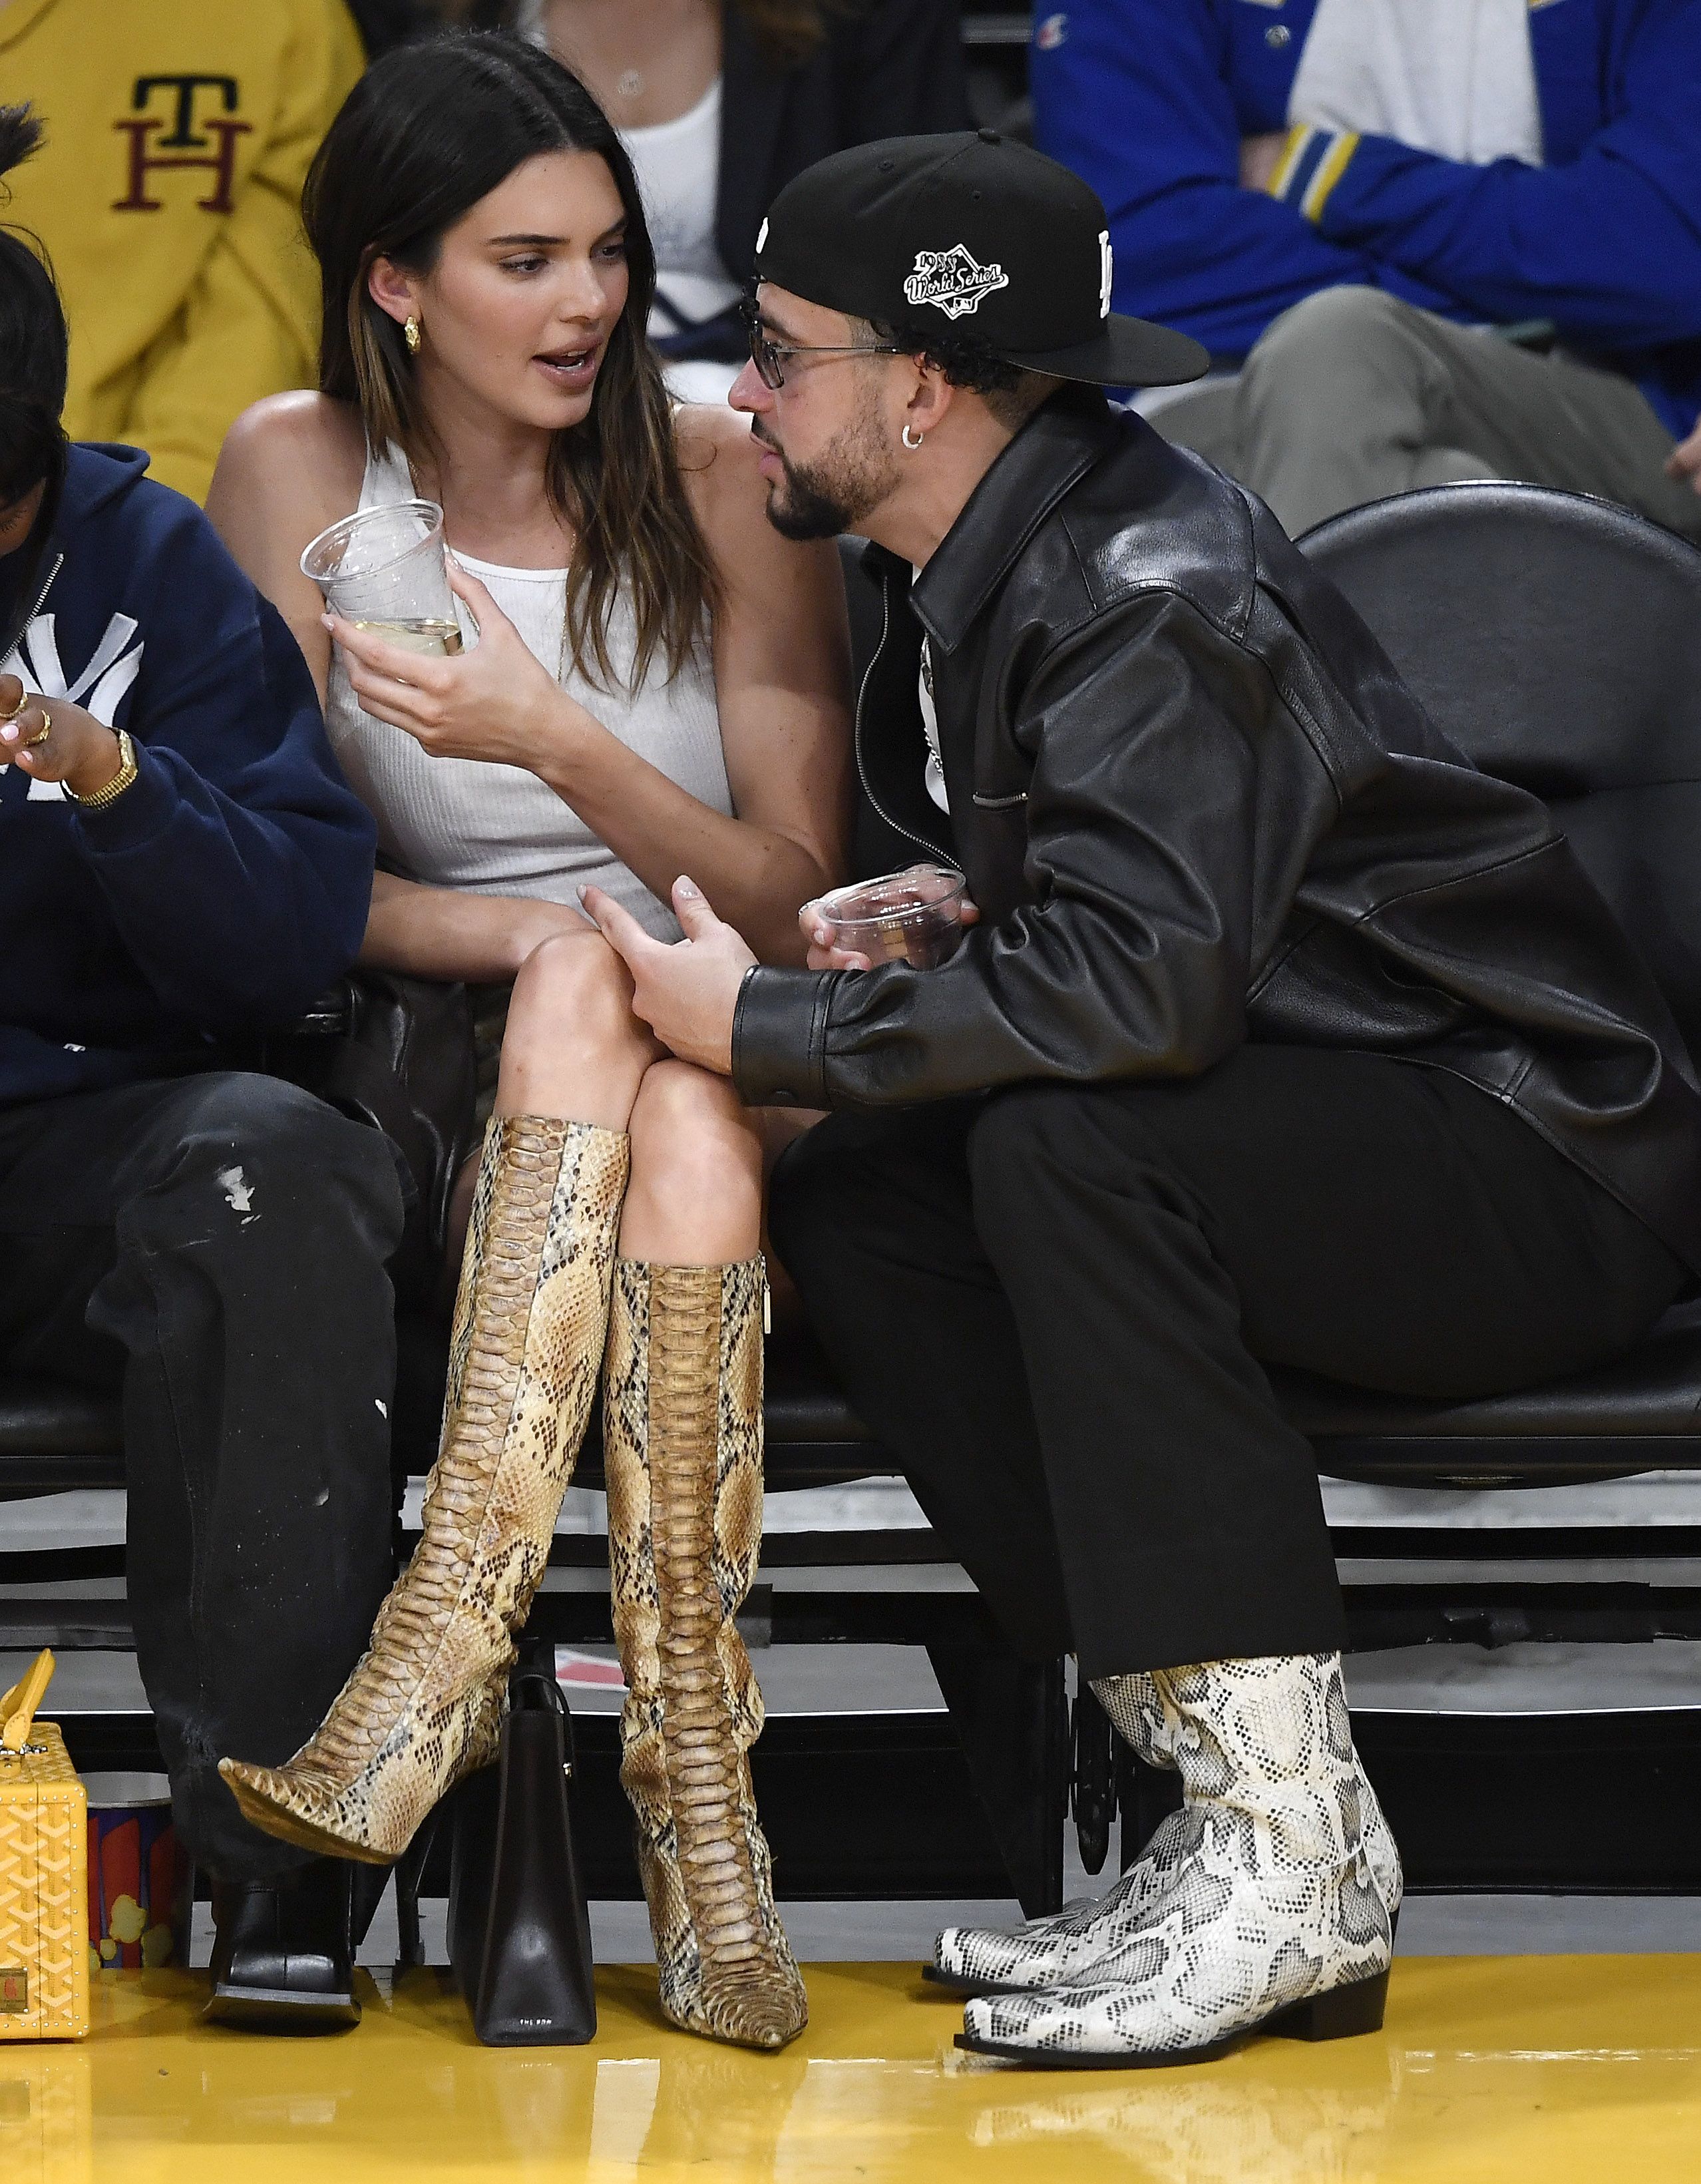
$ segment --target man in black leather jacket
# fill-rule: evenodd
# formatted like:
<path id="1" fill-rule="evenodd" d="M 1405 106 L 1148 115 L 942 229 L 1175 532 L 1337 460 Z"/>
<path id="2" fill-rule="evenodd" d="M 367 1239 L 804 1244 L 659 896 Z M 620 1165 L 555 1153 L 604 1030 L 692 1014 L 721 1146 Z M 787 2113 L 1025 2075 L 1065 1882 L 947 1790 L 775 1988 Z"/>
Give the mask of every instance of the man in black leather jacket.
<path id="1" fill-rule="evenodd" d="M 753 363 L 733 397 L 751 411 L 781 529 L 862 531 L 885 599 L 885 632 L 860 698 L 858 751 L 868 796 L 915 850 L 961 864 L 981 918 L 948 962 L 925 972 L 836 955 L 811 905 L 809 970 L 759 967 L 686 882 L 677 897 L 687 942 L 664 949 L 599 899 L 591 907 L 634 969 L 639 1011 L 677 1053 L 731 1072 L 747 1100 L 831 1108 L 775 1174 L 774 1235 L 849 1392 L 1019 1643 L 1042 1655 L 1068 1647 L 1135 1749 L 1183 1773 L 1187 1805 L 1095 1910 L 1009 1935 L 943 1934 L 936 1971 L 970 1992 L 964 2038 L 989 2052 L 1081 2062 L 1197 2059 L 1256 2026 L 1323 2036 L 1378 2024 L 1401 1880 L 1398 1855 L 1353 1750 L 1338 1661 L 1343 1624 L 1311 1451 L 1276 1406 L 1267 1364 L 1424 1397 L 1476 1396 L 1577 1371 L 1630 1346 L 1701 1269 L 1701 1101 L 1665 1003 L 1538 800 L 1477 772 L 1437 734 L 1354 614 L 1249 494 L 1082 387 L 1187 377 L 1203 361 L 1180 337 L 1109 315 L 1103 214 L 1085 187 L 1031 151 L 973 136 L 896 141 L 823 162 L 781 194 L 764 242 Z"/>

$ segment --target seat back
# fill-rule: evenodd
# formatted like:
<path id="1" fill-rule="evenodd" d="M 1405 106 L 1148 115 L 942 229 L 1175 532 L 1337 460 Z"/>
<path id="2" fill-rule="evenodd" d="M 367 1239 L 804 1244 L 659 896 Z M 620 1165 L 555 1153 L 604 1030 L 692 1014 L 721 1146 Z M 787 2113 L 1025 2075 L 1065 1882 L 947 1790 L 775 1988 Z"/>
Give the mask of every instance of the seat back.
<path id="1" fill-rule="evenodd" d="M 1298 543 L 1360 614 L 1437 726 L 1483 771 L 1529 788 L 1546 801 L 1659 982 L 1693 1056 L 1701 1057 L 1701 553 L 1672 533 L 1604 502 L 1526 485 L 1489 482 L 1443 487 L 1373 503 L 1318 526 Z"/>

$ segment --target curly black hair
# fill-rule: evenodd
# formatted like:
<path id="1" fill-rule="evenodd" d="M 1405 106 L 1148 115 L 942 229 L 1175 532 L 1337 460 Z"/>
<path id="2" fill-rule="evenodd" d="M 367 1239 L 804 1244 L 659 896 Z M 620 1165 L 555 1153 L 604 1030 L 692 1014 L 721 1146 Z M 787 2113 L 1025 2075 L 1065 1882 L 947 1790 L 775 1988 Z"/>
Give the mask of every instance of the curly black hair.
<path id="1" fill-rule="evenodd" d="M 905 317 L 896 320 L 864 320 L 874 342 L 893 346 L 938 370 L 951 386 L 981 396 L 998 421 L 1014 432 L 1055 390 L 1059 382 L 1031 371 L 992 353 L 981 337 L 970 332 Z"/>

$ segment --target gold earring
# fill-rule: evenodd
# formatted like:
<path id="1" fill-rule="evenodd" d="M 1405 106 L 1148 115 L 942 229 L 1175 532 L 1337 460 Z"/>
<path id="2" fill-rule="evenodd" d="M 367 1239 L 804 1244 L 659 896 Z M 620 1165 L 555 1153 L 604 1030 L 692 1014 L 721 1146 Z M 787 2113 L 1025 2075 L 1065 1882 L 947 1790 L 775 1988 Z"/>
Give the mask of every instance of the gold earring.
<path id="1" fill-rule="evenodd" d="M 417 356 L 420 348 L 421 336 L 420 319 L 416 314 L 409 315 L 404 323 L 403 331 L 407 348 L 410 355 Z"/>

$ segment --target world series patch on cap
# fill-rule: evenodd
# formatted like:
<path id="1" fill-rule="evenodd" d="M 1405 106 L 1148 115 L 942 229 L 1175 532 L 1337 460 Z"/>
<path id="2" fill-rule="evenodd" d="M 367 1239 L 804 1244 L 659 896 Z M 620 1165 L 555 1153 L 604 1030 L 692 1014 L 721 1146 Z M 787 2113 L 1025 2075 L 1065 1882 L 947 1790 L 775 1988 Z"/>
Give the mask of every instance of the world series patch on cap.
<path id="1" fill-rule="evenodd" d="M 1103 204 L 1084 181 L 1043 154 L 986 131 L 886 139 L 836 153 L 797 176 L 777 197 L 758 240 L 756 277 L 810 302 L 885 324 L 931 324 L 971 336 L 992 355 L 1033 370 L 1107 386 L 1169 385 L 1196 380 L 1209 369 L 1209 353 L 1185 334 L 1111 310 L 1112 247 Z"/>

